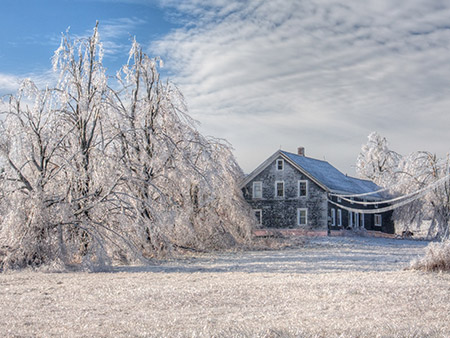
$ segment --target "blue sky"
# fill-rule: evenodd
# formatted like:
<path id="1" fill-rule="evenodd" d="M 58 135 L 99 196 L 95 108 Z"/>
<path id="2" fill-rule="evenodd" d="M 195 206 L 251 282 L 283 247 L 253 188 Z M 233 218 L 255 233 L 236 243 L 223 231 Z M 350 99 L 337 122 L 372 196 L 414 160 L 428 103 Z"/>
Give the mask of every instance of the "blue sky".
<path id="1" fill-rule="evenodd" d="M 234 146 L 237 159 L 245 171 L 249 172 L 279 148 L 295 152 L 298 146 L 305 146 L 307 155 L 328 161 L 343 171 L 354 175 L 353 166 L 361 146 L 371 131 L 377 131 L 389 140 L 392 148 L 404 154 L 418 150 L 428 150 L 444 157 L 449 150 L 450 140 L 450 2 L 442 0 L 345 0 L 113 0 L 57 0 L 2 0 L 0 15 L 0 94 L 14 92 L 21 78 L 30 77 L 41 85 L 52 80 L 50 60 L 59 43 L 61 34 L 70 26 L 71 36 L 84 36 L 91 33 L 96 21 L 100 20 L 100 34 L 106 51 L 105 66 L 113 73 L 126 61 L 130 36 L 134 36 L 151 56 L 161 56 L 164 61 L 163 75 L 174 81 L 185 95 L 192 116 L 201 123 L 200 129 L 203 133 L 227 139 Z"/>
<path id="2" fill-rule="evenodd" d="M 1 23 L 0 40 L 1 49 L 0 54 L 0 72 L 18 75 L 24 75 L 41 72 L 45 69 L 50 68 L 50 60 L 54 50 L 58 48 L 62 32 L 65 32 L 70 26 L 70 34 L 74 36 L 84 36 L 90 34 L 97 20 L 100 22 L 100 28 L 108 56 L 105 60 L 106 66 L 116 71 L 126 60 L 131 36 L 135 36 L 143 44 L 148 44 L 153 40 L 160 38 L 169 31 L 180 26 L 153 1 L 142 2 L 122 1 L 56 0 L 2 0 L 0 19 Z"/>

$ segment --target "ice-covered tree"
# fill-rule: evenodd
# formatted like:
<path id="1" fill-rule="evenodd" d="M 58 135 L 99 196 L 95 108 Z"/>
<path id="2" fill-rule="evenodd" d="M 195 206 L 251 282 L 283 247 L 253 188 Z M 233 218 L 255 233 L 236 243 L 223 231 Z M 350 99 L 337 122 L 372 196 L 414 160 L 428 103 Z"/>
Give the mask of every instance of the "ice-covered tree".
<path id="1" fill-rule="evenodd" d="M 389 149 L 387 140 L 376 132 L 372 132 L 368 137 L 367 144 L 363 145 L 360 153 L 357 159 L 356 170 L 359 176 L 371 180 L 381 186 L 386 186 L 392 184 L 392 179 L 401 158 L 401 155 Z"/>
<path id="2" fill-rule="evenodd" d="M 127 65 L 122 68 L 115 79 L 109 80 L 102 65 L 103 51 L 96 26 L 91 37 L 73 41 L 68 34 L 63 35 L 62 42 L 53 59 L 53 66 L 60 76 L 55 88 L 40 90 L 30 81 L 25 81 L 20 91 L 9 98 L 1 128 L 0 150 L 5 169 L 0 180 L 2 195 L 0 201 L 2 216 L 0 220 L 0 263 L 3 268 L 58 263 L 62 265 L 73 264 L 108 264 L 114 259 L 132 259 L 156 256 L 176 248 L 199 250 L 219 248 L 248 241 L 253 217 L 236 184 L 242 174 L 226 142 L 202 136 L 189 116 L 181 94 L 173 84 L 160 82 L 156 59 L 149 58 L 135 41 L 132 46 Z"/>
<path id="3" fill-rule="evenodd" d="M 61 164 L 59 160 L 65 135 L 58 120 L 54 120 L 52 115 L 54 98 L 50 90 L 39 91 L 32 82 L 27 80 L 23 84 L 16 96 L 11 96 L 9 100 L 9 110 L 5 112 L 1 126 L 1 140 L 0 147 L 4 170 L 0 182 L 3 195 L 0 206 L 2 215 L 0 229 L 0 239 L 2 248 L 7 254 L 2 263 L 13 266 L 38 265 L 48 260 L 55 261 L 60 257 L 60 252 L 55 244 L 58 239 L 60 228 L 55 224 L 61 224 L 66 210 L 59 203 L 60 196 L 58 192 L 61 187 L 59 177 L 62 173 Z"/>
<path id="4" fill-rule="evenodd" d="M 117 91 L 111 106 L 114 112 L 114 129 L 117 136 L 113 142 L 115 155 L 122 168 L 123 185 L 120 193 L 122 205 L 131 221 L 140 224 L 139 229 L 143 230 L 146 241 L 142 244 L 146 252 L 157 253 L 174 247 L 195 248 L 202 249 L 227 245 L 234 241 L 248 237 L 249 229 L 247 225 L 252 216 L 240 197 L 237 181 L 242 174 L 227 144 L 216 139 L 203 137 L 195 128 L 195 122 L 189 117 L 183 97 L 177 88 L 169 83 L 161 83 L 157 69 L 159 59 L 151 59 L 144 53 L 135 40 L 130 51 L 128 64 L 121 69 L 117 76 L 121 89 Z"/>
<path id="5" fill-rule="evenodd" d="M 406 156 L 400 161 L 397 172 L 395 176 L 397 181 L 396 191 L 401 194 L 406 194 L 425 189 L 425 192 L 408 206 L 399 209 L 397 213 L 397 217 L 404 220 L 413 220 L 420 224 L 424 219 L 431 220 L 431 224 L 428 231 L 430 236 L 435 236 L 439 238 L 449 238 L 450 214 L 450 181 L 446 178 L 449 174 L 449 163 L 448 159 L 439 158 L 433 153 L 422 151 L 418 151 Z"/>
<path id="6" fill-rule="evenodd" d="M 430 220 L 429 236 L 435 236 L 439 238 L 448 238 L 450 223 L 450 183 L 446 178 L 449 174 L 449 160 L 439 158 L 434 154 L 423 151 L 413 152 L 407 156 L 403 156 L 389 149 L 386 139 L 375 133 L 371 133 L 368 138 L 368 143 L 362 146 L 362 150 L 357 160 L 357 171 L 361 177 L 370 179 L 388 191 L 391 196 L 411 196 L 407 204 L 395 209 L 394 218 L 397 224 L 408 230 L 412 224 L 420 225 L 426 220 Z"/>

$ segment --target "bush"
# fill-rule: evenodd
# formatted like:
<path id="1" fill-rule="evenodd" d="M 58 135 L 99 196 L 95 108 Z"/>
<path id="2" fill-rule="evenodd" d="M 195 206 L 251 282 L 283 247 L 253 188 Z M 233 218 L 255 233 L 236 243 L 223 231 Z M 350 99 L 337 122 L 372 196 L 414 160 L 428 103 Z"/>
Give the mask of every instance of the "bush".
<path id="1" fill-rule="evenodd" d="M 411 262 L 411 268 L 416 270 L 429 271 L 450 271 L 450 240 L 444 240 L 446 241 L 435 243 L 431 243 L 427 246 L 425 255 L 422 259 L 417 259 Z"/>

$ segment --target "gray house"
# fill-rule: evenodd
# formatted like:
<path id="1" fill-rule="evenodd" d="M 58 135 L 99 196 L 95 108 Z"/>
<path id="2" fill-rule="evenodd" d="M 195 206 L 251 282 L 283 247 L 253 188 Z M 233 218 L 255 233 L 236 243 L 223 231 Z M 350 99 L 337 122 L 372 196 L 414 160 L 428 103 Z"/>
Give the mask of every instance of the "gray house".
<path id="1" fill-rule="evenodd" d="M 393 212 L 381 212 L 386 205 L 382 204 L 383 196 L 377 193 L 381 188 L 371 181 L 350 177 L 342 173 L 327 162 L 311 158 L 305 156 L 304 148 L 300 147 L 297 154 L 280 150 L 276 152 L 245 178 L 241 185 L 244 197 L 253 209 L 259 225 L 265 228 L 298 228 L 324 230 L 329 227 L 334 230 L 363 228 L 369 230 L 376 230 L 394 234 L 394 227 L 391 217 Z M 358 209 L 357 213 L 348 209 Z M 348 194 L 355 197 L 347 198 Z"/>

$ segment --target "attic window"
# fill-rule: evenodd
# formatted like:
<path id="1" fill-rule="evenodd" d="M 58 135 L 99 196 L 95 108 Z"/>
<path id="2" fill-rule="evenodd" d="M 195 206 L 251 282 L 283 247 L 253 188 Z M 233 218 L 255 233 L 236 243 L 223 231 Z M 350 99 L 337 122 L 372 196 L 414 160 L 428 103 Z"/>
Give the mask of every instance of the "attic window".
<path id="1" fill-rule="evenodd" d="M 282 159 L 278 159 L 276 162 L 276 167 L 278 171 L 280 171 L 284 170 L 284 160 Z"/>

